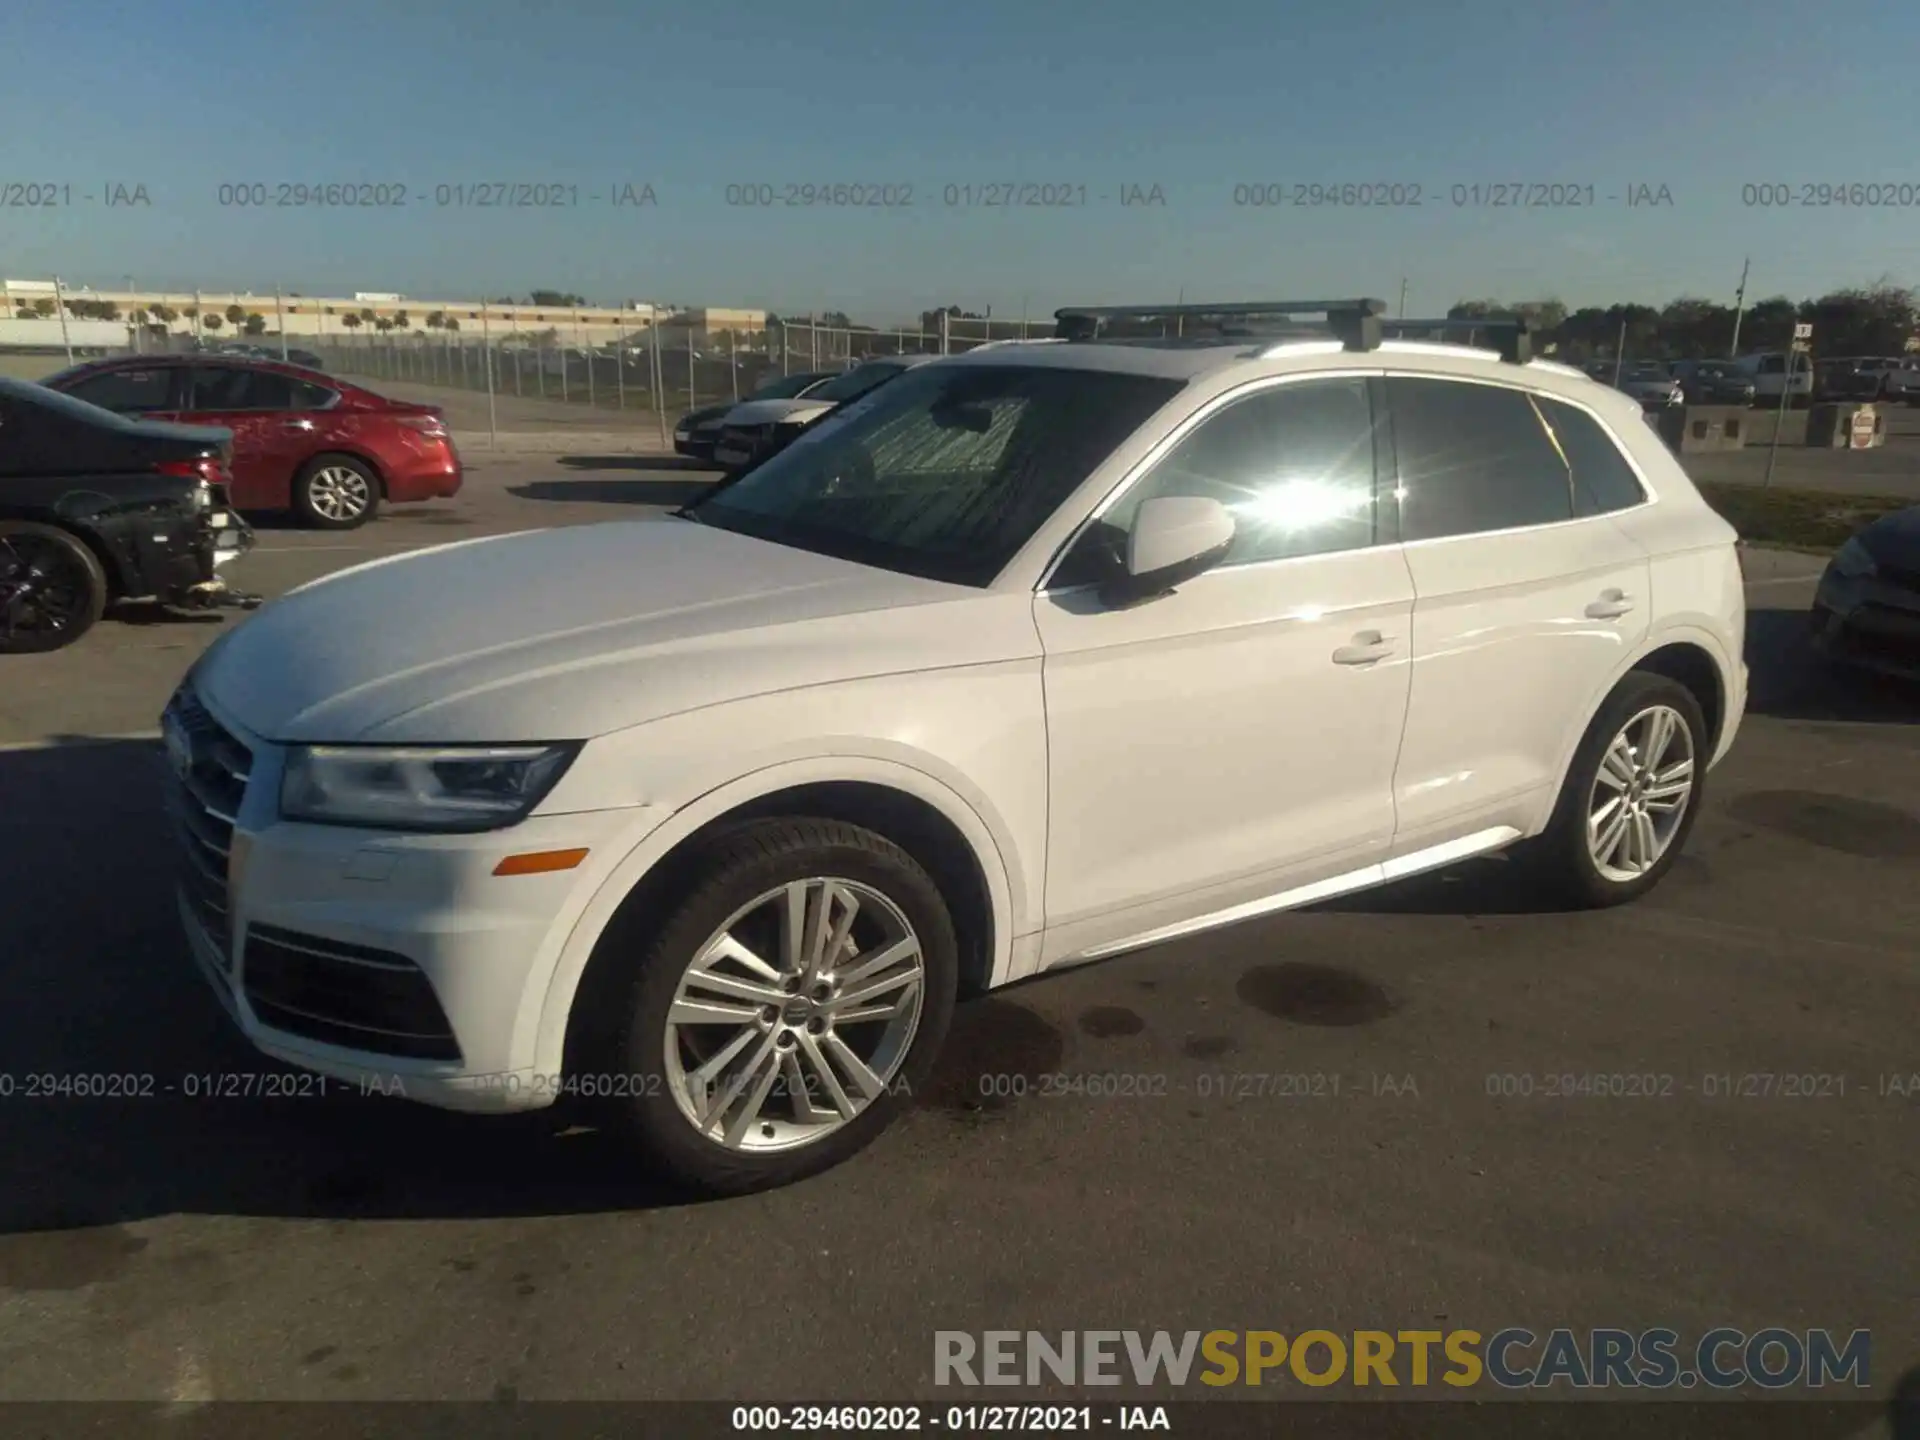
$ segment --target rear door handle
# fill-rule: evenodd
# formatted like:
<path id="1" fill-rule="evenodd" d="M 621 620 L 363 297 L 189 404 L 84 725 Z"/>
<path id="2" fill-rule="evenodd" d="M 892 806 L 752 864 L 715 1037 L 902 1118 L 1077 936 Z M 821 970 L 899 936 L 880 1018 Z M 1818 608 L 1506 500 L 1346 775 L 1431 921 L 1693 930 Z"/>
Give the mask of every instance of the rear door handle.
<path id="1" fill-rule="evenodd" d="M 282 428 L 297 431 L 310 431 L 314 429 L 314 424 L 311 420 L 301 419 L 284 421 Z"/>
<path id="2" fill-rule="evenodd" d="M 1376 631 L 1367 631 L 1355 635 L 1350 644 L 1337 648 L 1332 655 L 1333 663 L 1349 666 L 1359 666 L 1373 664 L 1393 654 L 1396 648 L 1394 640 Z"/>
<path id="3" fill-rule="evenodd" d="M 1603 593 L 1601 597 L 1587 606 L 1584 613 L 1590 619 L 1614 619 L 1622 617 L 1634 608 L 1633 600 L 1621 590 L 1611 589 Z"/>

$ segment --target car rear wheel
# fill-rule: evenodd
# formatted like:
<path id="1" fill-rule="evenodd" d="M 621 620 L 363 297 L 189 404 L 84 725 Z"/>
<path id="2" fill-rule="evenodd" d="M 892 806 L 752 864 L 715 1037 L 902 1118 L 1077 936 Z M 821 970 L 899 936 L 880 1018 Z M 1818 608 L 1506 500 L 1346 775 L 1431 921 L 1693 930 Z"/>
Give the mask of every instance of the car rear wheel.
<path id="1" fill-rule="evenodd" d="M 1700 705 L 1689 690 L 1666 676 L 1634 671 L 1621 682 L 1601 707 L 1577 750 L 1548 828 L 1523 852 L 1538 878 L 1555 896 L 1582 908 L 1601 908 L 1637 899 L 1658 884 L 1680 854 L 1701 806 L 1710 742 Z"/>
<path id="2" fill-rule="evenodd" d="M 309 527 L 326 530 L 349 530 L 363 525 L 377 513 L 380 495 L 379 480 L 365 462 L 346 455 L 322 455 L 309 462 L 296 478 L 293 488 L 293 507 Z"/>
<path id="3" fill-rule="evenodd" d="M 951 1019 L 958 980 L 958 948 L 951 918 L 936 883 L 908 853 L 874 831 L 836 821 L 795 818 L 754 823 L 724 835 L 703 857 L 685 897 L 650 935 L 627 941 L 633 974 L 608 1053 L 623 1083 L 580 1086 L 607 1095 L 609 1117 L 670 1180 L 709 1194 L 741 1194 L 782 1185 L 837 1165 L 870 1144 L 928 1080 Z"/>
<path id="4" fill-rule="evenodd" d="M 28 522 L 0 521 L 0 653 L 45 653 L 73 644 L 103 616 L 108 596 L 108 581 L 100 561 L 80 538 L 58 527 Z"/>

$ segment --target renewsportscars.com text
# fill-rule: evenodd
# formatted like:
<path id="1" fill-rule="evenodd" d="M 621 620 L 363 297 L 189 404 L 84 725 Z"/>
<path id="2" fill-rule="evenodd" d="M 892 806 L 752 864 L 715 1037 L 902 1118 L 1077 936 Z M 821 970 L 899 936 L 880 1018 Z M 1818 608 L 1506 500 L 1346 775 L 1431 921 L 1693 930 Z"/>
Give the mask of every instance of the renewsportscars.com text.
<path id="1" fill-rule="evenodd" d="M 1689 1343 L 1674 1329 L 1551 1329 L 1543 1333 L 1514 1326 L 1485 1335 L 1474 1330 L 1238 1331 L 936 1331 L 933 1375 L 938 1386 L 1157 1385 L 1357 1387 L 1495 1386 L 1506 1389 L 1695 1389 L 1871 1387 L 1870 1331 L 1713 1328 Z"/>

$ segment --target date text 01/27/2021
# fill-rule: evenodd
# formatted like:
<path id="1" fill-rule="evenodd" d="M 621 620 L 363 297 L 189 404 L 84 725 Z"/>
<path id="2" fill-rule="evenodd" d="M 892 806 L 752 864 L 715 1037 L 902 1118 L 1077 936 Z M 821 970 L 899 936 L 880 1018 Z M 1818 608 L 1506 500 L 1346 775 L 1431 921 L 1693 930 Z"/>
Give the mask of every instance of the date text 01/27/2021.
<path id="1" fill-rule="evenodd" d="M 1675 201 L 1669 186 L 1660 182 L 1634 182 L 1603 187 L 1594 182 L 1490 181 L 1433 185 L 1417 182 L 1304 182 L 1260 181 L 1235 184 L 1231 199 L 1236 208 L 1313 208 L 1400 209 L 1425 208 L 1539 210 L 1548 209 L 1592 209 L 1604 204 L 1636 208 L 1673 208 Z"/>

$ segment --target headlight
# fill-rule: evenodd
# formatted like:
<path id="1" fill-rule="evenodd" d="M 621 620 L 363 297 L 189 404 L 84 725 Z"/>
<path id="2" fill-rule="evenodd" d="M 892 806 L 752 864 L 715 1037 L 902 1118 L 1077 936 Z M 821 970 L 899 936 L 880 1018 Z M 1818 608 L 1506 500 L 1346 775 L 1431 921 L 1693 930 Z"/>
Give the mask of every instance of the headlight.
<path id="1" fill-rule="evenodd" d="M 415 831 L 474 832 L 502 828 L 523 819 L 551 790 L 578 752 L 578 744 L 513 747 L 447 747 L 301 746 L 289 751 L 282 781 L 280 811 L 284 818 L 308 822 Z"/>
<path id="2" fill-rule="evenodd" d="M 1835 555 L 1831 563 L 1832 571 L 1843 578 L 1852 579 L 1869 578 L 1877 573 L 1877 567 L 1872 555 L 1857 536 L 1848 540 Z"/>

